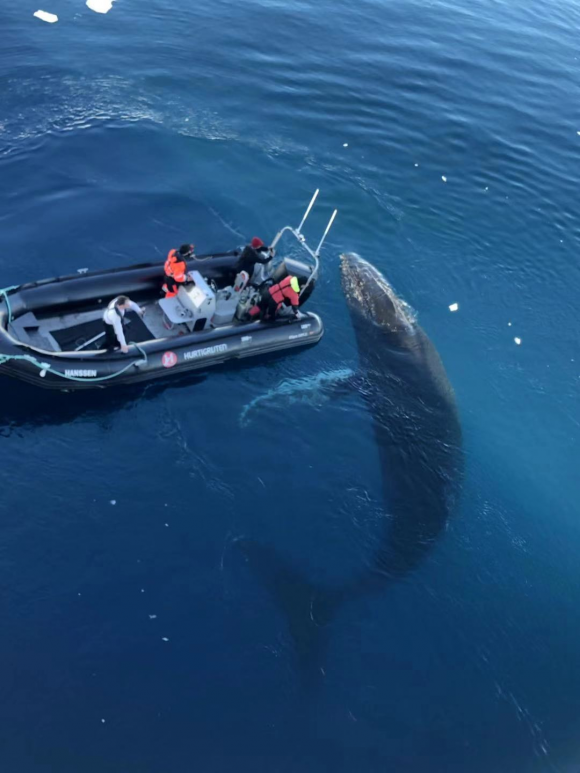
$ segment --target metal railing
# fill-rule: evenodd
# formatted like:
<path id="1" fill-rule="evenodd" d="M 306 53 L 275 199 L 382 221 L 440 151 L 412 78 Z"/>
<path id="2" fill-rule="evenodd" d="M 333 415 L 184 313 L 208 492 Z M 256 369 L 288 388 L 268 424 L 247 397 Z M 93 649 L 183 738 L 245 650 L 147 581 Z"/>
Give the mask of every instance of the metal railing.
<path id="1" fill-rule="evenodd" d="M 317 189 L 312 198 L 298 227 L 294 228 L 290 226 L 286 226 L 279 231 L 272 242 L 270 247 L 275 248 L 284 233 L 288 232 L 292 234 L 303 248 L 307 251 L 314 261 L 314 266 L 310 275 L 306 283 L 301 289 L 300 294 L 304 293 L 310 283 L 318 277 L 320 263 L 319 258 L 321 249 L 339 210 L 335 209 L 332 215 L 316 249 L 312 250 L 306 241 L 306 239 L 302 232 L 302 229 L 307 219 L 319 193 L 319 189 Z"/>

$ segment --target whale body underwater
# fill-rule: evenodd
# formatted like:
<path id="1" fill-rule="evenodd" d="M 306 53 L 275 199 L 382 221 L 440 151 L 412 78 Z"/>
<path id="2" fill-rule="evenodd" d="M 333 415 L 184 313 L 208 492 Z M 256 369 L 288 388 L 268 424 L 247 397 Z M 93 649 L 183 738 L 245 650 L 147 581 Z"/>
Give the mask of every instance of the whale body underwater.
<path id="1" fill-rule="evenodd" d="M 372 265 L 354 253 L 341 255 L 342 286 L 356 335 L 360 367 L 361 393 L 371 414 L 380 458 L 386 514 L 384 529 L 375 552 L 365 569 L 339 587 L 317 587 L 303 577 L 280 552 L 270 546 L 241 538 L 237 542 L 251 567 L 269 590 L 274 601 L 285 615 L 301 666 L 308 671 L 318 667 L 325 629 L 340 606 L 355 598 L 382 591 L 388 584 L 406 577 L 421 563 L 436 543 L 456 506 L 463 470 L 462 433 L 454 393 L 437 350 L 416 321 L 410 309 L 395 293 L 383 275 Z"/>

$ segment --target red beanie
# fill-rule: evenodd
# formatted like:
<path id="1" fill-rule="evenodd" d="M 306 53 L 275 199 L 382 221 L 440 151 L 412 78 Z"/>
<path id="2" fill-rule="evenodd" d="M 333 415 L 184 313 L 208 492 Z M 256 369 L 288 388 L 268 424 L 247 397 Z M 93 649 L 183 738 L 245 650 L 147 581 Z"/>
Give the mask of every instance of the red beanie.
<path id="1" fill-rule="evenodd" d="M 253 237 L 251 241 L 251 246 L 255 249 L 257 249 L 264 246 L 264 242 L 259 238 L 257 237 Z"/>

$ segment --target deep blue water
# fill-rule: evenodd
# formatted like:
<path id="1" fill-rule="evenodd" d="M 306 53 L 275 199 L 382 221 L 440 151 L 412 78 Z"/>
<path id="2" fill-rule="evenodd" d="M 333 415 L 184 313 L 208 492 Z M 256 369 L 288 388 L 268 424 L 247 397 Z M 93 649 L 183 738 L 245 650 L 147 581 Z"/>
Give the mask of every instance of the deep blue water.
<path id="1" fill-rule="evenodd" d="M 297 224 L 315 187 L 322 191 L 306 229 L 315 243 L 334 207 L 340 212 L 323 254 L 322 277 L 310 305 L 325 318 L 326 335 L 317 347 L 293 356 L 210 373 L 206 380 L 84 395 L 48 395 L 4 379 L 1 386 L 4 418 L 0 435 L 0 768 L 8 773 L 180 773 L 184 771 L 394 771 L 398 773 L 575 771 L 580 763 L 579 377 L 579 297 L 580 7 L 577 3 L 406 0 L 193 2 L 118 0 L 107 15 L 94 14 L 79 0 L 43 0 L 43 9 L 60 15 L 54 26 L 32 18 L 37 6 L 11 2 L 0 7 L 0 285 L 157 258 L 187 238 L 202 252 L 229 248 L 258 233 L 268 240 L 285 223 Z M 238 420 L 245 405 L 286 380 L 357 365 L 356 343 L 339 281 L 338 254 L 354 250 L 377 265 L 410 305 L 438 349 L 456 392 L 464 432 L 465 476 L 460 506 L 426 561 L 404 581 L 343 608 L 330 627 L 320 683 L 306 690 L 285 618 L 235 546 L 240 535 L 270 544 L 315 582 L 343 583 L 364 565 L 385 506 L 375 437 L 365 404 L 355 395 L 327 400 L 321 395 L 293 402 L 283 396 L 259 405 L 246 427 Z"/>

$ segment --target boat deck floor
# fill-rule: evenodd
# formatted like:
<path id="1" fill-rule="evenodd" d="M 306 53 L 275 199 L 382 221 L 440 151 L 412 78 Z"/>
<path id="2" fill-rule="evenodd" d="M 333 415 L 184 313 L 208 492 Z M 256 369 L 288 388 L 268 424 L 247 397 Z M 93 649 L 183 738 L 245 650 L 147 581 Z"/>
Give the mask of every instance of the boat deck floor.
<path id="1" fill-rule="evenodd" d="M 34 313 L 29 312 L 14 320 L 9 327 L 10 334 L 23 343 L 43 350 L 56 352 L 81 350 L 85 351 L 98 350 L 104 348 L 104 338 L 102 322 L 103 309 L 97 309 L 88 311 L 38 319 Z M 172 324 L 168 321 L 158 303 L 153 300 L 140 304 L 146 310 L 142 319 L 132 312 L 126 314 L 127 324 L 125 333 L 126 341 L 139 343 L 143 341 L 174 338 L 190 332 L 186 324 Z M 232 323 L 223 326 L 224 329 L 232 327 Z"/>

